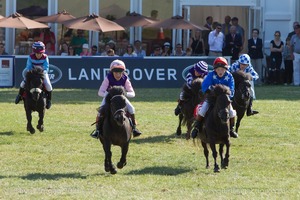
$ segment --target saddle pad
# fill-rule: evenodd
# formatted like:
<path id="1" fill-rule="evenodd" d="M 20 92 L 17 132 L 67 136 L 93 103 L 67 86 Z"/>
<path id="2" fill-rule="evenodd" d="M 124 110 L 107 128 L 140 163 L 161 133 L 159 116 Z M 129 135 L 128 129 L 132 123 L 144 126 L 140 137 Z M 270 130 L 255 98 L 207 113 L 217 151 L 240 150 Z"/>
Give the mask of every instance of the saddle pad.
<path id="1" fill-rule="evenodd" d="M 195 119 L 198 113 L 198 110 L 200 110 L 202 106 L 203 102 L 201 102 L 195 106 L 193 114 L 193 115 Z"/>

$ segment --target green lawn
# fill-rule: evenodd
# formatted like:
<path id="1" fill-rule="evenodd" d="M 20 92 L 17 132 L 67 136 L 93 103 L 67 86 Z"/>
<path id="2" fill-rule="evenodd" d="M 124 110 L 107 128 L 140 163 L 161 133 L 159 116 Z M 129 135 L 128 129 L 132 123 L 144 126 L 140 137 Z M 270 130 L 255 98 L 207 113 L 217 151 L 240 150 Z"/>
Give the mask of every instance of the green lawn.
<path id="1" fill-rule="evenodd" d="M 100 99 L 97 95 L 97 90 L 63 89 L 55 89 L 53 93 L 53 107 L 46 111 L 44 133 L 37 132 L 32 135 L 26 131 L 26 120 L 23 104 L 15 105 L 14 100 L 18 89 L 5 88 L 0 89 L 0 109 L 1 115 L 0 138 L 0 199 L 122 199 L 126 200 L 153 199 L 183 200 L 202 199 L 300 199 L 300 87 L 282 86 L 264 86 L 255 88 L 257 99 L 254 103 L 254 107 L 260 114 L 242 119 L 238 139 L 232 139 L 229 168 L 218 173 L 213 173 L 213 168 L 205 170 L 205 158 L 202 152 L 202 147 L 198 144 L 194 145 L 192 140 L 185 140 L 184 136 L 176 138 L 175 133 L 178 121 L 173 112 L 181 89 L 136 89 L 136 97 L 130 101 L 135 105 L 138 127 L 144 134 L 138 138 L 132 139 L 127 158 L 127 165 L 115 175 L 106 173 L 103 166 L 104 154 L 100 142 L 88 136 L 93 129 L 90 125 L 95 120 L 96 110 L 100 103 Z M 120 148 L 115 145 L 112 149 L 114 163 L 118 162 L 120 155 Z M 33 125 L 37 125 L 37 113 L 33 113 Z M 210 154 L 211 165 L 213 160 Z"/>

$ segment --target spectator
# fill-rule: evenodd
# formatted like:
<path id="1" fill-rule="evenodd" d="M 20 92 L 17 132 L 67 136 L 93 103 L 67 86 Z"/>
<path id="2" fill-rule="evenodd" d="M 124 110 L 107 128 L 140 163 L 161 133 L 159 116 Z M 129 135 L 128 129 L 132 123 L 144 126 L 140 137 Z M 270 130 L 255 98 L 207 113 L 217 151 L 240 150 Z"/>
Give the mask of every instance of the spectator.
<path id="1" fill-rule="evenodd" d="M 127 48 L 125 54 L 124 53 L 123 57 L 137 57 L 137 55 L 134 51 L 134 49 L 133 45 L 129 44 L 128 43 Z"/>
<path id="2" fill-rule="evenodd" d="M 101 53 L 101 56 L 107 56 L 107 52 L 108 52 L 108 50 L 112 49 L 111 46 L 109 44 L 106 44 L 104 48 L 104 51 Z M 113 50 L 114 50 L 114 49 Z M 115 52 L 115 51 L 114 51 Z"/>
<path id="3" fill-rule="evenodd" d="M 281 37 L 281 35 L 280 31 L 275 31 L 274 37 L 276 38 L 270 42 L 270 47 L 271 55 L 270 53 L 271 64 L 271 68 L 269 76 L 270 80 L 271 83 L 275 84 L 279 83 L 280 79 L 280 70 L 282 62 L 282 53 L 284 45 L 280 37 Z"/>
<path id="4" fill-rule="evenodd" d="M 291 46 L 290 41 L 291 43 L 291 38 L 287 37 L 289 38 L 286 38 L 286 43 L 283 50 L 284 65 L 285 69 L 285 74 L 284 85 L 292 85 L 293 77 L 293 61 L 292 57 Z"/>
<path id="5" fill-rule="evenodd" d="M 68 53 L 69 49 L 68 45 L 65 41 L 61 46 L 61 48 L 59 52 L 59 55 L 64 56 L 68 56 L 69 55 L 69 51 Z"/>
<path id="6" fill-rule="evenodd" d="M 162 56 L 170 56 L 171 54 L 171 50 L 170 46 L 171 46 L 169 42 L 165 42 L 163 46 L 162 52 Z"/>
<path id="7" fill-rule="evenodd" d="M 48 41 L 45 45 L 45 54 L 49 55 L 47 56 L 51 55 L 55 55 L 55 53 L 52 49 L 52 45 L 51 41 Z"/>
<path id="8" fill-rule="evenodd" d="M 113 49 L 109 49 L 106 53 L 106 56 L 118 57 L 118 55 L 115 55 L 115 51 Z"/>
<path id="9" fill-rule="evenodd" d="M 232 25 L 236 26 L 236 33 L 241 35 L 242 39 L 242 43 L 244 46 L 245 38 L 245 33 L 244 28 L 239 25 L 238 23 L 239 19 L 237 17 L 233 17 L 231 21 L 232 23 Z M 243 47 L 243 45 L 241 49 L 242 51 Z"/>
<path id="10" fill-rule="evenodd" d="M 91 55 L 94 56 L 100 56 L 100 52 L 99 54 L 98 49 L 96 45 L 93 45 L 91 49 Z"/>
<path id="11" fill-rule="evenodd" d="M 186 51 L 186 55 L 184 56 L 193 56 L 193 53 L 192 48 L 188 47 L 187 46 L 185 53 Z"/>
<path id="12" fill-rule="evenodd" d="M 82 51 L 82 45 L 86 43 L 88 43 L 88 42 L 84 37 L 84 31 L 80 29 L 78 29 L 77 32 L 77 36 L 73 36 L 71 41 L 71 45 L 74 49 L 75 53 L 75 55 L 80 55 Z"/>
<path id="13" fill-rule="evenodd" d="M 117 55 L 122 56 L 126 53 L 127 49 L 127 47 L 129 43 L 127 38 L 123 38 L 120 43 L 119 47 L 118 47 L 117 51 L 115 50 Z"/>
<path id="14" fill-rule="evenodd" d="M 9 55 L 7 54 L 9 53 L 5 52 L 5 45 L 2 43 L 0 43 L 0 55 Z"/>
<path id="15" fill-rule="evenodd" d="M 146 54 L 145 50 L 142 49 L 142 45 L 140 40 L 136 40 L 134 43 L 134 50 L 138 57 L 145 57 L 146 55 Z"/>
<path id="16" fill-rule="evenodd" d="M 49 52 L 54 52 L 53 56 L 55 53 L 55 47 L 56 41 L 54 32 L 51 31 L 50 28 L 46 28 L 45 30 L 44 28 L 40 34 L 40 40 L 47 46 L 48 43 L 50 43 L 50 47 Z"/>
<path id="17" fill-rule="evenodd" d="M 225 36 L 225 43 L 223 51 L 223 55 L 226 56 L 231 56 L 231 62 L 232 62 L 236 61 L 239 57 L 239 53 L 242 46 L 242 39 L 240 35 L 238 34 L 236 34 L 236 28 L 233 24 L 230 28 L 230 33 Z"/>
<path id="18" fill-rule="evenodd" d="M 299 25 L 299 22 L 297 21 L 296 20 L 293 24 L 293 28 L 294 30 L 288 34 L 287 38 L 290 37 L 288 38 L 292 38 L 292 37 L 295 33 L 295 29 L 296 25 Z"/>
<path id="19" fill-rule="evenodd" d="M 209 56 L 213 56 L 218 57 L 222 56 L 222 51 L 224 40 L 224 35 L 221 31 L 222 27 L 220 23 L 219 22 L 215 30 L 211 31 L 209 34 L 208 40 L 209 48 Z"/>
<path id="20" fill-rule="evenodd" d="M 263 49 L 263 43 L 261 38 L 259 38 L 259 30 L 255 28 L 253 29 L 252 30 L 252 36 L 249 40 L 248 38 L 248 55 L 250 56 L 252 65 L 255 71 L 258 73 L 259 77 L 262 77 L 262 66 L 263 52 L 262 47 Z M 259 84 L 261 84 L 261 80 L 259 79 L 254 83 Z"/>
<path id="21" fill-rule="evenodd" d="M 86 43 L 82 45 L 82 53 L 81 51 L 80 56 L 91 56 L 92 55 L 90 51 L 89 53 L 89 45 Z"/>
<path id="22" fill-rule="evenodd" d="M 195 56 L 203 56 L 205 52 L 204 43 L 204 41 L 201 35 L 201 31 L 197 30 L 195 32 L 194 38 L 193 36 L 190 40 L 190 46 L 192 50 L 192 55 Z"/>
<path id="23" fill-rule="evenodd" d="M 204 42 L 205 54 L 207 57 L 209 53 L 209 42 L 208 44 L 209 38 L 209 33 L 213 30 L 212 28 L 213 18 L 212 16 L 208 16 L 206 19 L 206 24 L 203 26 L 209 29 L 208 30 L 202 31 L 202 35 L 203 33 L 202 37 Z"/>
<path id="24" fill-rule="evenodd" d="M 296 25 L 295 28 L 295 34 L 292 36 L 291 41 L 291 48 L 293 55 L 292 53 L 293 63 L 293 74 L 294 84 L 295 86 L 299 86 L 300 84 L 300 25 Z"/>
<path id="25" fill-rule="evenodd" d="M 154 45 L 153 48 L 153 50 L 154 48 L 153 53 L 150 54 L 150 56 L 161 56 L 161 51 L 162 53 L 161 48 L 159 45 Z"/>
<path id="26" fill-rule="evenodd" d="M 231 18 L 228 14 L 226 17 L 225 15 L 224 22 L 222 25 L 222 33 L 226 36 L 229 32 L 230 34 L 230 28 L 231 26 L 230 21 L 231 23 Z"/>
<path id="27" fill-rule="evenodd" d="M 70 56 L 74 56 L 75 54 L 74 48 L 71 46 L 69 46 L 68 49 L 68 55 Z"/>
<path id="28" fill-rule="evenodd" d="M 182 46 L 179 42 L 176 46 L 175 51 L 170 55 L 173 56 L 184 56 L 187 54 L 183 51 Z"/>

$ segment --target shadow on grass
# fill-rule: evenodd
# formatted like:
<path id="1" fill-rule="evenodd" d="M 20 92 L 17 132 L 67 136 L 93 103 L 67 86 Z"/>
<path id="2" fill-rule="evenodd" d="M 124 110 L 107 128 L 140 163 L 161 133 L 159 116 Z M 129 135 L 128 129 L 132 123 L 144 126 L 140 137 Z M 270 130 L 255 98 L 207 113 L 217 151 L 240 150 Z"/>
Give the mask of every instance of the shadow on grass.
<path id="1" fill-rule="evenodd" d="M 46 174 L 40 173 L 31 173 L 33 174 L 29 174 L 25 176 L 20 177 L 23 179 L 30 180 L 57 180 L 65 178 L 83 179 L 86 179 L 87 177 L 88 176 L 84 176 L 79 173 L 72 173 L 62 174 L 58 173 L 54 174 L 50 174 L 44 173 Z"/>
<path id="2" fill-rule="evenodd" d="M 183 134 L 179 136 L 178 136 L 174 133 L 175 134 L 167 135 L 162 135 L 152 136 L 144 138 L 135 138 L 130 141 L 130 143 L 140 144 L 145 143 L 168 143 L 172 142 L 173 139 L 184 138 L 185 140 L 185 134 Z"/>
<path id="3" fill-rule="evenodd" d="M 145 167 L 147 168 L 137 170 L 133 170 L 127 173 L 129 175 L 139 175 L 143 174 L 160 175 L 166 175 L 173 176 L 182 174 L 190 172 L 191 170 L 179 168 L 168 167 L 162 166 L 160 167 Z"/>
<path id="4" fill-rule="evenodd" d="M 0 136 L 1 135 L 11 136 L 14 135 L 12 131 L 8 132 L 0 132 Z"/>

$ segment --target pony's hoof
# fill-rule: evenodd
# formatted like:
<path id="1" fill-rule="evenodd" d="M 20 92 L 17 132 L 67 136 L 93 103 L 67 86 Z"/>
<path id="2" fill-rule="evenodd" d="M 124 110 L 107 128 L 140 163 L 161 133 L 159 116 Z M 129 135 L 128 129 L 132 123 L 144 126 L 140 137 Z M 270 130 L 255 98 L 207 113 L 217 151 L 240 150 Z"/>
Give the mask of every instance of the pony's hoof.
<path id="1" fill-rule="evenodd" d="M 117 168 L 122 169 L 125 165 L 126 167 L 127 162 L 122 163 L 124 162 L 118 162 L 117 164 Z"/>
<path id="2" fill-rule="evenodd" d="M 221 172 L 220 171 L 220 169 L 221 168 L 218 167 L 214 168 L 214 172 L 217 173 Z"/>
<path id="3" fill-rule="evenodd" d="M 35 129 L 32 127 L 27 127 L 27 131 L 28 131 L 32 134 L 36 133 L 35 132 Z"/>
<path id="4" fill-rule="evenodd" d="M 112 165 L 110 169 L 110 173 L 112 174 L 116 174 L 117 172 L 117 171 L 114 165 Z"/>
<path id="5" fill-rule="evenodd" d="M 186 133 L 186 140 L 189 140 L 190 138 L 190 134 L 188 133 Z"/>
<path id="6" fill-rule="evenodd" d="M 177 128 L 176 135 L 179 136 L 183 133 L 182 132 L 181 128 Z"/>
<path id="7" fill-rule="evenodd" d="M 41 132 L 45 131 L 44 130 L 44 126 L 42 125 L 37 125 L 37 129 Z"/>

